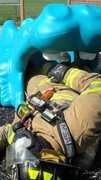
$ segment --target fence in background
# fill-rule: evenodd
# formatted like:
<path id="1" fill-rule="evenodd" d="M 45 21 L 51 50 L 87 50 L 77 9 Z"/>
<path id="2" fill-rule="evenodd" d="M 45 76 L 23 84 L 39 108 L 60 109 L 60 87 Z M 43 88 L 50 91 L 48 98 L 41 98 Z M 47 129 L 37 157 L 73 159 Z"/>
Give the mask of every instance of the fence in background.
<path id="1" fill-rule="evenodd" d="M 13 9 L 13 19 L 15 17 L 16 19 L 17 13 L 17 8 L 19 8 L 19 12 L 20 20 L 22 21 L 24 18 L 24 0 L 0 0 L 0 11 L 2 15 L 1 17 L 0 15 L 1 20 L 3 20 L 3 17 L 5 20 L 6 18 L 9 19 L 9 18 L 12 19 L 12 18 L 11 15 L 12 17 L 12 13 L 11 9 Z M 5 18 L 4 17 L 4 13 L 9 14 L 8 13 L 10 10 L 10 18 L 9 15 L 7 16 L 6 14 Z M 3 10 L 3 15 L 2 13 Z"/>
<path id="2" fill-rule="evenodd" d="M 83 3 L 88 4 L 95 4 L 99 6 L 101 6 L 101 0 L 69 0 L 69 4 L 77 4 L 77 3 L 79 4 Z"/>
<path id="3" fill-rule="evenodd" d="M 0 25 L 2 25 L 5 21 L 9 19 L 13 19 L 18 26 L 22 20 L 22 19 L 30 17 L 35 18 L 39 15 L 45 6 L 46 5 L 50 3 L 63 3 L 67 4 L 82 3 L 87 3 L 85 4 L 91 3 L 96 4 L 100 6 L 101 6 L 101 0 L 4 0 L 0 0 L 0 2 L 8 2 L 12 1 L 13 3 L 9 5 L 4 5 L 4 3 L 1 7 L 0 5 Z M 14 1 L 17 2 L 21 2 L 23 1 L 24 3 L 24 4 L 20 6 L 16 5 L 16 2 L 14 5 Z M 21 9 L 21 8 L 25 10 L 22 12 Z M 20 14 L 22 13 L 22 15 Z"/>
<path id="4" fill-rule="evenodd" d="M 15 23 L 19 23 L 21 22 L 23 18 L 21 20 L 21 12 L 22 12 L 20 8 L 21 7 L 22 9 L 22 7 L 15 3 L 14 5 L 14 1 L 18 1 L 22 2 L 22 1 L 24 2 L 23 6 L 24 4 L 24 12 L 22 13 L 25 19 L 26 18 L 31 17 L 36 18 L 41 12 L 45 5 L 49 4 L 50 3 L 63 3 L 67 4 L 68 2 L 68 0 L 4 0 L 0 0 L 2 2 L 7 2 L 12 1 L 12 4 L 6 5 L 9 3 L 2 3 L 2 6 L 0 6 L 0 25 L 2 25 L 6 20 L 11 19 L 15 21 Z"/>

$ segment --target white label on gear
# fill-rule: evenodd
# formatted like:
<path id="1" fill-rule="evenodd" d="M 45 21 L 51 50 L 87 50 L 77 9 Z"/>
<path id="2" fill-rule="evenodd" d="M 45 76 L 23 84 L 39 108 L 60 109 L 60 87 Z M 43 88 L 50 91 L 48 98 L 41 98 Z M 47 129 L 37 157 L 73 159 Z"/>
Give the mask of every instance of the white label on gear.
<path id="1" fill-rule="evenodd" d="M 94 60 L 96 56 L 96 53 L 89 53 L 80 51 L 79 53 L 79 57 L 83 60 Z"/>
<path id="2" fill-rule="evenodd" d="M 47 53 L 43 53 L 42 56 L 43 54 L 43 58 L 47 60 L 47 61 L 56 60 L 60 58 L 60 53 L 49 53 L 51 54 Z"/>

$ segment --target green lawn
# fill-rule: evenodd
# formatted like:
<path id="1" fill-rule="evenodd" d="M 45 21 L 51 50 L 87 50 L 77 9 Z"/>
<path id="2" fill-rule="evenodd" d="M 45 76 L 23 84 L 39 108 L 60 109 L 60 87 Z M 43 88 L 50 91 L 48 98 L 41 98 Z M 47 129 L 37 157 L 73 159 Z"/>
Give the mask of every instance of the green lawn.
<path id="1" fill-rule="evenodd" d="M 67 0 L 55 0 L 57 1 L 53 0 L 28 0 L 30 1 L 26 0 L 25 1 L 25 16 L 27 17 L 28 16 L 32 16 L 37 17 L 40 13 L 46 4 L 53 3 L 63 3 L 67 4 Z"/>
<path id="2" fill-rule="evenodd" d="M 68 0 L 24 0 L 24 4 L 25 18 L 30 17 L 34 17 L 34 18 L 38 16 L 41 12 L 45 6 L 46 5 L 50 3 L 63 3 L 67 4 Z M 14 21 L 16 17 L 16 22 L 18 21 L 19 23 L 20 19 L 20 14 L 19 5 L 17 8 L 17 16 L 16 13 L 16 7 L 14 10 L 14 7 L 8 6 L 0 6 L 0 24 L 3 24 L 5 20 L 10 19 L 14 19 Z"/>

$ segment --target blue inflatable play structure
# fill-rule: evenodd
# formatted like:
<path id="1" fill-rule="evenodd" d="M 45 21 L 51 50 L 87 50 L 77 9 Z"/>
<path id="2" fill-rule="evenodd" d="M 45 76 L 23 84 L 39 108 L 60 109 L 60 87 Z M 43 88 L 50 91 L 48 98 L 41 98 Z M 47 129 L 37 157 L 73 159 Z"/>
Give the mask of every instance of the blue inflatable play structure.
<path id="1" fill-rule="evenodd" d="M 10 106 L 16 109 L 21 102 L 24 101 L 24 74 L 30 57 L 38 52 L 41 52 L 43 57 L 50 61 L 50 57 L 55 60 L 59 57 L 59 53 L 62 51 L 68 51 L 70 54 L 73 53 L 74 57 L 73 61 L 77 61 L 81 63 L 87 63 L 92 71 L 96 71 L 98 63 L 98 54 L 101 50 L 101 44 L 100 46 L 101 38 L 101 8 L 97 6 L 92 4 L 88 5 L 84 4 L 77 4 L 68 6 L 64 4 L 60 3 L 55 4 L 49 4 L 45 7 L 41 13 L 36 19 L 30 18 L 25 19 L 21 24 L 19 28 L 16 27 L 14 21 L 10 20 L 6 21 L 3 25 L 0 34 L 0 104 L 4 106 Z M 38 60 L 34 62 L 40 66 L 43 62 L 42 58 L 38 58 Z"/>

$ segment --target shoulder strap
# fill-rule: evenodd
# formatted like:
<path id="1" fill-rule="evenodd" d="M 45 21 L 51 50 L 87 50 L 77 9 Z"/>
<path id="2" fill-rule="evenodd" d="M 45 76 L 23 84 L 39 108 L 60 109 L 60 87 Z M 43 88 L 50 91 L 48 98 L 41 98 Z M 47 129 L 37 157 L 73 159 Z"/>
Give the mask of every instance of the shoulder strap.
<path id="1" fill-rule="evenodd" d="M 68 125 L 65 123 L 63 111 L 61 110 L 60 110 L 57 112 L 57 116 L 56 121 L 59 134 L 65 150 L 66 152 L 66 154 L 68 158 L 72 158 L 74 156 L 75 152 L 74 145 L 73 144 L 73 140 L 70 132 L 69 129 Z"/>

